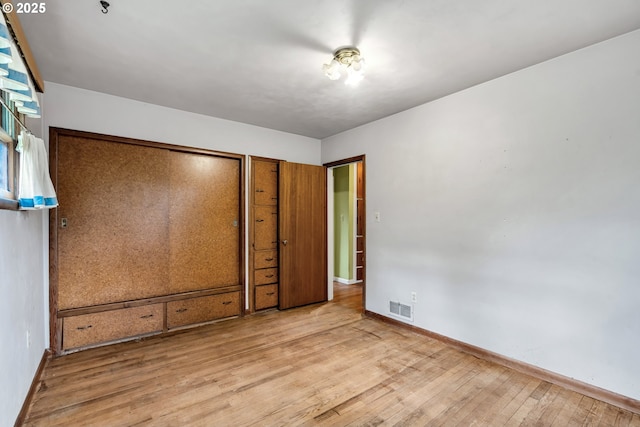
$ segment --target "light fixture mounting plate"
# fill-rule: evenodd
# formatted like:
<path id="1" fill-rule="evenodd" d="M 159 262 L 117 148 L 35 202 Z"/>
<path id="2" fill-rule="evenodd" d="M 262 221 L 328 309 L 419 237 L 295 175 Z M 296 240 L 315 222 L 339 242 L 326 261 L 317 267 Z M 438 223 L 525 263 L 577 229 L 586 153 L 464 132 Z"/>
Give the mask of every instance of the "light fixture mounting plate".
<path id="1" fill-rule="evenodd" d="M 345 47 L 339 49 L 335 51 L 334 55 L 334 59 L 340 63 L 348 65 L 352 62 L 353 57 L 361 55 L 359 49 L 352 47 Z"/>

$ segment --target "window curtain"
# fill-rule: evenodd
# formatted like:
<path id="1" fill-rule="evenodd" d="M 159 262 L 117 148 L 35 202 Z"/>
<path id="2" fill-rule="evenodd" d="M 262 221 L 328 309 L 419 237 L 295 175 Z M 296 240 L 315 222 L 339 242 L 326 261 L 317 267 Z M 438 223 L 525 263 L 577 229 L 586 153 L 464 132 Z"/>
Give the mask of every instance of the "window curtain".
<path id="1" fill-rule="evenodd" d="M 57 198 L 52 182 L 49 175 L 47 152 L 43 140 L 27 132 L 23 131 L 18 138 L 18 144 L 17 151 L 21 152 L 20 161 L 20 167 L 18 183 L 18 198 L 20 209 L 42 209 L 53 208 L 58 205 Z"/>
<path id="2" fill-rule="evenodd" d="M 18 145 L 16 149 L 20 154 L 20 166 L 17 187 L 17 196 L 20 209 L 37 209 L 52 208 L 58 205 L 56 194 L 49 175 L 47 153 L 43 140 L 32 135 L 24 126 L 14 111 L 29 117 L 37 118 L 41 117 L 39 100 L 34 85 L 19 49 L 7 24 L 4 14 L 0 12 L 0 90 L 9 96 L 4 97 L 10 103 L 3 102 L 2 108 L 11 108 L 10 113 L 16 117 L 15 123 L 20 125 L 23 129 L 18 138 Z"/>

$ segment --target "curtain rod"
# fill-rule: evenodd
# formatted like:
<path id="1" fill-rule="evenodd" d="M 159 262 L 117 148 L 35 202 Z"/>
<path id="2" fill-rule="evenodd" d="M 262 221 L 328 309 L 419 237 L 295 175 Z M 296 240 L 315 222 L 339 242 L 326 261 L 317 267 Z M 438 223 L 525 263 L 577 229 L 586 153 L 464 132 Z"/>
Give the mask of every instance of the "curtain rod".
<path id="1" fill-rule="evenodd" d="M 4 99 L 3 100 L 1 96 L 0 98 L 0 102 L 5 109 L 12 115 L 17 122 L 22 128 L 24 130 L 30 133 L 34 133 L 29 130 L 29 129 L 20 119 L 12 110 L 7 104 Z"/>

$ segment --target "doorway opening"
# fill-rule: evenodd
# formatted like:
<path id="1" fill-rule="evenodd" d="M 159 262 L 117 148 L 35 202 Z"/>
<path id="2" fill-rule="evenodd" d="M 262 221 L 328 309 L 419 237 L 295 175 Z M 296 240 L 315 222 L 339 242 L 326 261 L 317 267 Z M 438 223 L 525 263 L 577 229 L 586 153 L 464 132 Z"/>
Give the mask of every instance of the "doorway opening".
<path id="1" fill-rule="evenodd" d="M 366 270 L 365 177 L 365 156 L 363 155 L 327 164 L 327 204 L 328 280 L 328 294 L 330 301 L 334 296 L 334 282 L 341 285 L 362 287 L 362 311 L 364 312 L 366 299 L 365 286 Z"/>

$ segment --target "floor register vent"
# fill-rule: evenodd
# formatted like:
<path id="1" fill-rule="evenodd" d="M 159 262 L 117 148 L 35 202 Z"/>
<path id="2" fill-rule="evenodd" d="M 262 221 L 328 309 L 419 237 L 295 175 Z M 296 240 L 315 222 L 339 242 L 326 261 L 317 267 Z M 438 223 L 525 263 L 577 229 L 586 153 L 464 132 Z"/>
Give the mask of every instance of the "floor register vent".
<path id="1" fill-rule="evenodd" d="M 399 302 L 389 301 L 389 310 L 391 314 L 397 317 L 407 320 L 413 321 L 413 313 L 412 306 L 403 304 Z"/>

